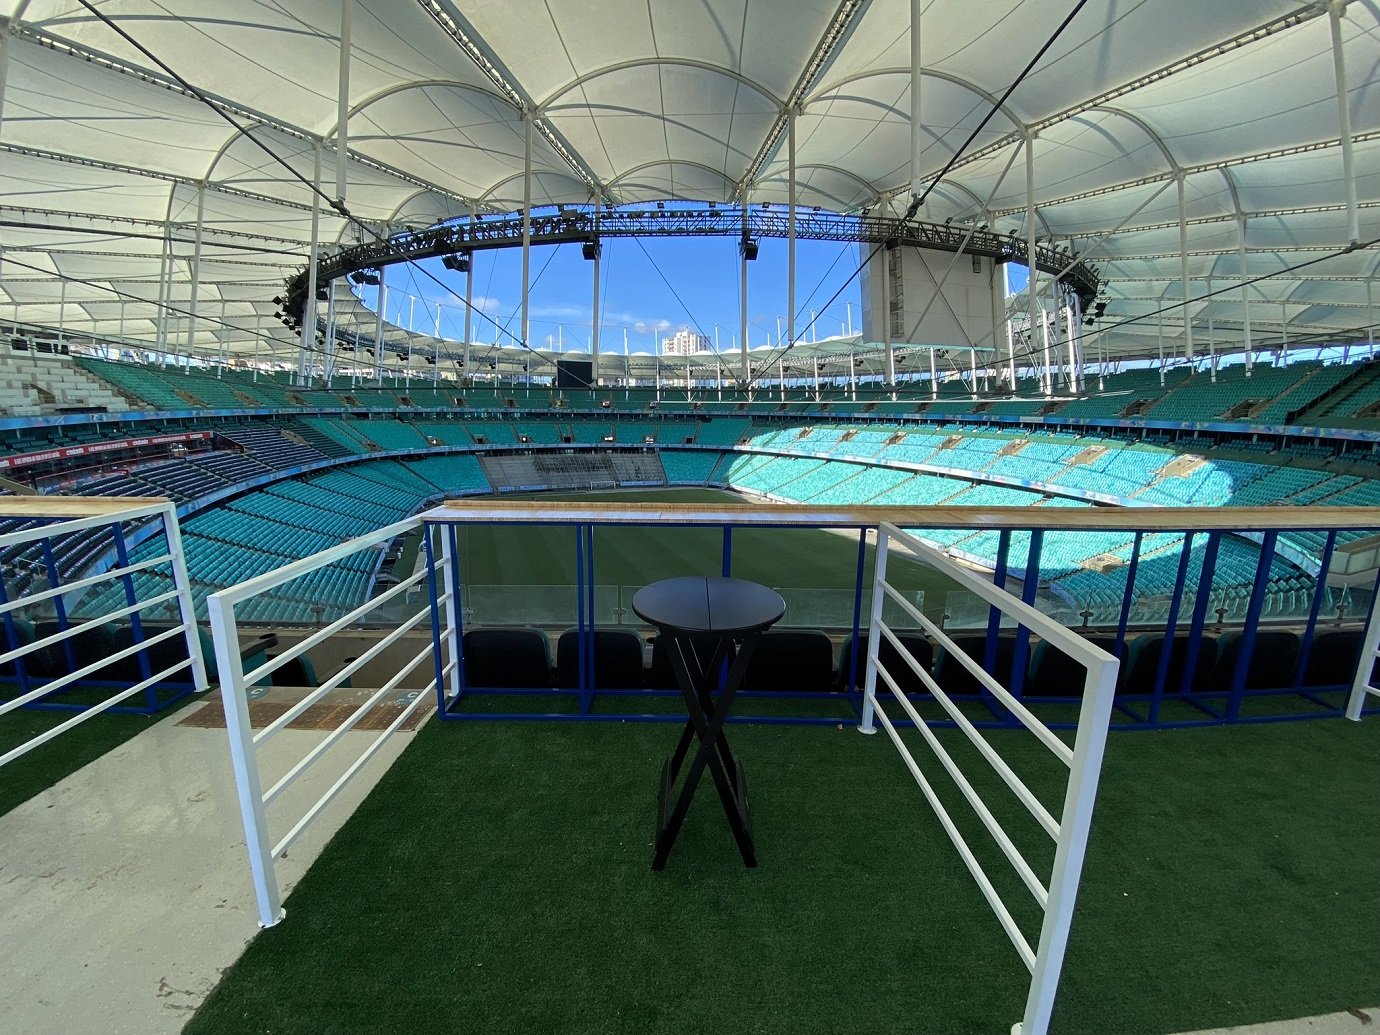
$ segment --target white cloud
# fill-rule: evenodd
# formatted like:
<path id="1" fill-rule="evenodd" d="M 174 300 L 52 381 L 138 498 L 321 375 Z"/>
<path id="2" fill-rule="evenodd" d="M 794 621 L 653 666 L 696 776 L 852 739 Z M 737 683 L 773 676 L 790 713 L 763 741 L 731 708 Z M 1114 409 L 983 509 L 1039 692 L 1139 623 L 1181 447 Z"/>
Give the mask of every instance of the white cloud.
<path id="1" fill-rule="evenodd" d="M 539 319 L 564 320 L 577 320 L 588 322 L 591 317 L 591 310 L 586 306 L 565 303 L 552 305 L 535 305 L 531 307 L 531 317 Z"/>

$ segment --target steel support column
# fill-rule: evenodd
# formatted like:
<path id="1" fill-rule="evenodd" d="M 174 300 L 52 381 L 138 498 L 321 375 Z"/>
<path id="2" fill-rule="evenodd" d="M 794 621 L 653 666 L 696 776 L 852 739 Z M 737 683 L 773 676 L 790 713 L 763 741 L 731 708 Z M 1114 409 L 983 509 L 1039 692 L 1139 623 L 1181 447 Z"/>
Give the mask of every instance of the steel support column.
<path id="1" fill-rule="evenodd" d="M 319 255 L 319 229 L 322 150 L 322 140 L 318 138 L 314 141 L 313 154 L 313 186 L 311 216 L 311 237 L 307 288 L 304 299 L 300 335 L 299 382 L 305 384 L 307 380 L 309 350 L 315 345 L 316 319 L 317 268 Z"/>
<path id="2" fill-rule="evenodd" d="M 1243 347 L 1245 376 L 1249 378 L 1252 374 L 1253 360 L 1251 323 L 1249 301 L 1249 279 L 1246 240 L 1247 225 L 1245 215 L 1240 215 L 1237 221 L 1239 270 L 1241 285 L 1241 303 L 1243 326 Z"/>
<path id="3" fill-rule="evenodd" d="M 471 365 L 472 361 L 473 271 L 476 253 L 471 249 L 466 266 L 466 285 L 462 383 L 470 383 L 473 375 Z M 475 221 L 475 209 L 471 204 L 469 216 L 469 224 L 472 232 Z"/>
<path id="4" fill-rule="evenodd" d="M 1359 216 L 1353 154 L 1353 143 L 1347 77 L 1341 31 L 1341 22 L 1348 0 L 1331 0 L 1328 7 L 1339 122 L 1339 135 L 1341 147 L 1343 180 L 1346 192 L 1346 204 L 1349 243 L 1357 243 L 1360 239 Z"/>
<path id="5" fill-rule="evenodd" d="M 1212 302 L 1209 300 L 1207 308 L 1208 355 L 1209 359 L 1210 379 L 1213 384 L 1217 382 L 1217 359 L 1215 345 L 1215 329 L 1212 311 Z M 1206 280 L 1206 293 L 1210 300 L 1213 293 L 1213 281 L 1210 275 Z"/>
<path id="6" fill-rule="evenodd" d="M 1278 359 L 1280 367 L 1287 367 L 1288 363 L 1288 340 L 1287 333 L 1288 311 L 1286 303 L 1281 303 L 1281 345 Z"/>
<path id="7" fill-rule="evenodd" d="M 521 268 L 521 345 L 529 346 L 530 288 L 531 207 L 532 153 L 533 139 L 533 117 L 531 112 L 523 112 L 524 134 L 523 189 L 523 200 Z"/>
<path id="8" fill-rule="evenodd" d="M 1157 316 L 1157 346 L 1159 377 L 1160 386 L 1164 387 L 1166 383 L 1165 358 L 1164 353 L 1163 324 L 1163 312 L 1161 311 Z"/>
<path id="9" fill-rule="evenodd" d="M 376 299 L 376 321 L 374 351 L 374 379 L 379 386 L 383 385 L 384 369 L 384 359 L 385 313 L 387 298 L 387 289 L 385 280 L 386 266 L 381 264 L 379 268 L 379 278 L 378 293 Z"/>
<path id="10" fill-rule="evenodd" d="M 787 113 L 788 208 L 787 246 L 788 250 L 787 291 L 787 323 L 788 343 L 793 344 L 796 339 L 796 221 L 797 199 L 796 168 L 796 122 L 797 110 L 793 105 Z"/>
<path id="11" fill-rule="evenodd" d="M 1186 207 L 1185 176 L 1180 172 L 1176 178 L 1180 259 L 1180 279 L 1184 335 L 1184 356 L 1191 361 L 1195 355 L 1193 337 L 1192 317 L 1189 306 L 1189 264 Z"/>
<path id="12" fill-rule="evenodd" d="M 891 268 L 896 249 L 883 245 L 883 310 L 884 376 L 886 387 L 893 400 L 895 399 L 895 360 L 892 337 L 891 300 Z"/>
<path id="13" fill-rule="evenodd" d="M 1042 342 L 1042 360 L 1044 393 L 1047 398 L 1053 396 L 1054 377 L 1051 334 L 1051 323 L 1054 318 L 1054 314 L 1040 313 L 1040 326 Z"/>
<path id="14" fill-rule="evenodd" d="M 592 290 L 592 323 L 591 330 L 592 386 L 597 387 L 604 383 L 600 373 L 600 326 L 601 322 L 600 291 L 601 249 L 597 245 L 593 261 Z"/>
<path id="15" fill-rule="evenodd" d="M 1374 304 L 1372 295 L 1374 276 L 1366 282 L 1368 335 L 1368 359 L 1373 360 L 1375 356 L 1375 325 Z"/>
<path id="16" fill-rule="evenodd" d="M 187 336 L 187 350 L 189 357 L 195 347 L 199 305 L 200 266 L 202 253 L 204 220 L 204 206 L 206 186 L 204 180 L 197 189 L 196 221 L 191 269 L 191 282 L 189 302 L 189 318 Z"/>
<path id="17" fill-rule="evenodd" d="M 1075 361 L 1074 375 L 1073 379 L 1075 394 L 1082 394 L 1086 389 L 1086 360 L 1083 339 L 1083 313 L 1081 300 L 1077 293 L 1073 291 L 1071 305 L 1071 325 L 1074 338 L 1073 353 Z"/>
<path id="18" fill-rule="evenodd" d="M 4 116 L 5 86 L 7 77 L 9 54 L 9 42 L 11 23 L 8 18 L 0 18 L 0 128 L 3 128 Z"/>
<path id="19" fill-rule="evenodd" d="M 326 339 L 322 346 L 322 380 L 325 387 L 330 389 L 331 383 L 331 378 L 335 377 L 335 281 L 330 280 L 326 285 Z"/>
<path id="20" fill-rule="evenodd" d="M 1034 159 L 1034 143 L 1037 136 L 1035 132 L 1026 130 L 1025 141 L 1026 202 L 1025 220 L 1028 276 L 1027 293 L 1028 337 L 1032 353 L 1035 346 L 1035 331 L 1038 309 L 1037 285 L 1038 275 L 1035 262 L 1036 252 L 1036 225 L 1034 197 L 1035 174 Z"/>
<path id="21" fill-rule="evenodd" d="M 342 0 L 340 38 L 340 50 L 338 68 L 336 147 L 336 177 L 335 196 L 342 206 L 346 200 L 349 135 L 348 129 L 350 68 L 352 47 L 351 36 L 352 14 L 355 0 Z"/>
<path id="22" fill-rule="evenodd" d="M 741 196 L 742 234 L 740 243 L 740 378 L 742 386 L 746 389 L 750 381 L 750 375 L 748 350 L 748 262 L 746 244 L 749 239 L 748 222 L 748 192 L 745 185 Z"/>
<path id="23" fill-rule="evenodd" d="M 910 50 L 911 72 L 910 111 L 910 190 L 913 198 L 922 195 L 920 180 L 922 174 L 923 128 L 924 124 L 922 108 L 923 61 L 922 54 L 922 17 L 924 0 L 910 0 Z"/>
<path id="24" fill-rule="evenodd" d="M 169 289 L 172 274 L 170 224 L 165 223 L 160 260 L 159 289 L 157 299 L 157 307 L 154 340 L 155 349 L 159 354 L 161 364 L 166 367 L 167 355 L 166 343 L 167 317 L 169 305 Z"/>

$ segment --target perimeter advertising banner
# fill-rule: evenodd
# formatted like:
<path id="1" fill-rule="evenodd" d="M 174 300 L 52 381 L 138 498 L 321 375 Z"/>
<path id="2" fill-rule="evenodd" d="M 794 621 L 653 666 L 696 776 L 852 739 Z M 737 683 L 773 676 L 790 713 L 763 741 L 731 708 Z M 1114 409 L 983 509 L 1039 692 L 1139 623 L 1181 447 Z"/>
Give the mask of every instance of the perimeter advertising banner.
<path id="1" fill-rule="evenodd" d="M 142 437 L 64 447 L 43 451 L 0 458 L 0 470 L 15 469 L 49 461 L 133 448 L 205 440 L 213 437 L 212 432 L 193 432 L 189 433 Z"/>

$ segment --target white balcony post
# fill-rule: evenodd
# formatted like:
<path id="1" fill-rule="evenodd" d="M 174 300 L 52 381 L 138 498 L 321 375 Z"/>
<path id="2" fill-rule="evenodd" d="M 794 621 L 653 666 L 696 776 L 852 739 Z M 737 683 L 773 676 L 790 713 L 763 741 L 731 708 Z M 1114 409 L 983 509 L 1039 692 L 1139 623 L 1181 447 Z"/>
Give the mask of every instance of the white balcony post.
<path id="1" fill-rule="evenodd" d="M 209 686 L 197 628 L 193 593 L 188 573 L 185 554 L 174 504 L 168 503 L 163 510 L 162 517 L 175 588 L 178 595 L 180 619 L 185 628 L 188 656 L 191 662 L 194 688 L 199 693 L 205 693 Z"/>
<path id="2" fill-rule="evenodd" d="M 461 692 L 461 671 L 459 649 L 461 631 L 458 618 L 460 613 L 460 589 L 454 578 L 455 569 L 458 564 L 455 524 L 445 523 L 436 525 L 434 532 L 439 538 L 439 561 L 442 567 L 442 580 L 444 602 L 440 617 L 441 634 L 449 669 L 448 684 L 445 691 L 447 697 L 453 699 L 458 698 Z"/>
<path id="3" fill-rule="evenodd" d="M 263 794 L 238 645 L 238 631 L 232 605 L 224 605 L 217 594 L 212 594 L 207 601 L 221 684 L 223 706 L 239 805 L 246 836 L 246 845 L 257 902 L 260 927 L 270 927 L 280 922 L 284 915 L 268 829 Z"/>
<path id="4" fill-rule="evenodd" d="M 1074 911 L 1102 764 L 1119 665 L 1113 658 L 1087 667 L 1071 767 L 1056 845 L 1055 858 L 1024 1016 L 1018 1030 L 1026 1035 L 1041 1035 L 1048 1031 Z"/>
<path id="5" fill-rule="evenodd" d="M 874 715 L 876 700 L 877 667 L 882 636 L 881 628 L 885 594 L 884 586 L 886 576 L 889 536 L 886 528 L 882 526 L 877 529 L 874 566 L 873 593 L 869 624 L 869 635 L 864 687 L 864 697 L 862 717 L 858 730 L 865 734 L 875 734 Z"/>
<path id="6" fill-rule="evenodd" d="M 1372 687 L 1370 681 L 1380 644 L 1380 597 L 1376 597 L 1372 602 L 1358 662 L 1346 710 L 1347 719 L 1360 722 L 1366 698 L 1371 695 L 1380 696 L 1380 692 Z"/>

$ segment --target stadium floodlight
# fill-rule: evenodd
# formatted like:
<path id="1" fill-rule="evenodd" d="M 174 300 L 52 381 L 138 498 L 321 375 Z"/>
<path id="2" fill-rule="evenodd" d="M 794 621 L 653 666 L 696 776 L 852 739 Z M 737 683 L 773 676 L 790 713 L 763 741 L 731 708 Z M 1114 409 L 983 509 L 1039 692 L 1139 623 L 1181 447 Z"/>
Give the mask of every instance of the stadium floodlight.
<path id="1" fill-rule="evenodd" d="M 281 306 L 285 305 L 285 298 L 281 295 L 277 295 L 273 297 L 272 301 L 275 306 Z"/>

